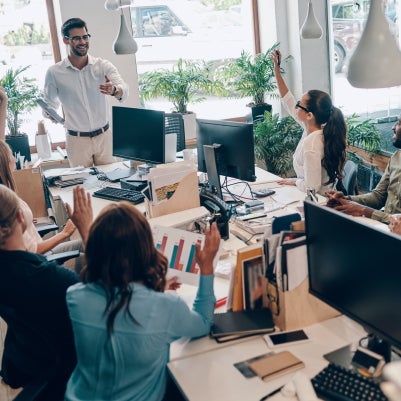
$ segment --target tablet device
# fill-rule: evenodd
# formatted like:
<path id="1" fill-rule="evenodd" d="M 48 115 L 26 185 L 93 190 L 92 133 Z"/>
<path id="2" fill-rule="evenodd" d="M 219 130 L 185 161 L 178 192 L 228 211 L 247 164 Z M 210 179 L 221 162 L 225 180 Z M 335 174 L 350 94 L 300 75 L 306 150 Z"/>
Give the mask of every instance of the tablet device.
<path id="1" fill-rule="evenodd" d="M 41 98 L 37 98 L 36 101 L 41 108 L 55 120 L 60 123 L 63 124 L 64 124 L 65 121 L 63 117 L 61 116 L 42 99 Z"/>

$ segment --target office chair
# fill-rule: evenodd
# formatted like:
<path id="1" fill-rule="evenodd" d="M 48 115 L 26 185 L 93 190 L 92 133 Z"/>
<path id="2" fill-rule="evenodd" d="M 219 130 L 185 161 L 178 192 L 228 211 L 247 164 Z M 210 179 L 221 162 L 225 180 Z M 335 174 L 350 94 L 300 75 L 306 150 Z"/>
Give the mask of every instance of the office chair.
<path id="1" fill-rule="evenodd" d="M 14 401 L 35 401 L 43 394 L 48 384 L 53 378 L 57 370 L 59 363 L 59 359 L 52 343 L 47 336 L 37 328 L 32 327 L 24 321 L 12 307 L 7 306 L 0 304 L 0 316 L 6 323 L 8 327 L 4 344 L 7 351 L 7 355 L 3 354 L 1 375 L 6 383 L 14 388 L 23 387 L 22 391 L 18 394 Z M 13 381 L 13 378 L 8 376 L 10 372 L 13 368 L 17 370 L 19 376 L 30 378 L 23 382 Z M 32 378 L 32 372 L 41 372 L 38 377 Z M 19 356 L 23 355 L 23 363 Z M 29 344 L 25 341 L 29 337 Z M 35 343 L 35 347 L 31 346 Z"/>
<path id="2" fill-rule="evenodd" d="M 342 183 L 346 192 L 346 195 L 358 195 L 359 193 L 357 180 L 358 166 L 356 163 L 350 160 L 347 160 L 344 166 L 344 178 L 342 179 Z"/>
<path id="3" fill-rule="evenodd" d="M 165 135 L 175 133 L 177 134 L 177 153 L 185 149 L 185 133 L 183 117 L 180 113 L 165 113 Z"/>

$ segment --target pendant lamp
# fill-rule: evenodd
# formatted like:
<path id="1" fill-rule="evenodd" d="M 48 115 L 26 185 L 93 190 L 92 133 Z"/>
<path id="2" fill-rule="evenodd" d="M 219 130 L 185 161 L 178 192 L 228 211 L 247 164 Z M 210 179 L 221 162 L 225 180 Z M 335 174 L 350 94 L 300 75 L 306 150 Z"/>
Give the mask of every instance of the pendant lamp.
<path id="1" fill-rule="evenodd" d="M 309 0 L 308 6 L 308 10 L 306 18 L 301 28 L 300 34 L 303 39 L 319 39 L 322 37 L 323 33 L 322 27 L 320 25 L 315 16 L 312 3 L 312 0 Z"/>
<path id="2" fill-rule="evenodd" d="M 348 74 L 347 78 L 351 85 L 358 88 L 383 88 L 401 85 L 401 53 L 396 41 L 390 31 L 388 21 L 385 16 L 381 4 L 383 0 L 371 0 L 369 13 L 366 25 L 361 38 L 349 62 Z"/>
<path id="3" fill-rule="evenodd" d="M 106 0 L 105 4 L 105 8 L 110 11 L 120 9 L 121 12 L 120 17 L 120 27 L 119 32 L 115 40 L 113 45 L 113 49 L 116 54 L 133 54 L 137 52 L 138 48 L 137 44 L 133 38 L 127 26 L 123 12 L 123 8 L 131 6 L 131 0 Z"/>

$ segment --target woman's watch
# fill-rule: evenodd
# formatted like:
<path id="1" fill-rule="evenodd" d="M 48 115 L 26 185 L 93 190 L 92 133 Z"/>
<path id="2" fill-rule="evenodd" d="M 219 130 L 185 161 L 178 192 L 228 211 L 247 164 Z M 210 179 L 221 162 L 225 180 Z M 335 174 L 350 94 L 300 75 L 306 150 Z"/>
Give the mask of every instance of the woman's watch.
<path id="1" fill-rule="evenodd" d="M 116 86 L 112 86 L 114 87 L 114 92 L 113 90 L 112 96 L 114 97 L 118 94 L 118 90 Z"/>

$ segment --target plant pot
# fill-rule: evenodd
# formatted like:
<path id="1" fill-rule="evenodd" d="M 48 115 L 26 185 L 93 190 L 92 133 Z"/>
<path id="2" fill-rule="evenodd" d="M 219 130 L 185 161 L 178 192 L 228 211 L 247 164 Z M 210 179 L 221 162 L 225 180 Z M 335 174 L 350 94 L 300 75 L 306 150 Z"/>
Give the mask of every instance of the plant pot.
<path id="1" fill-rule="evenodd" d="M 192 112 L 190 112 L 186 114 L 182 114 L 184 123 L 185 137 L 186 141 L 190 140 L 189 141 L 196 139 L 196 114 Z"/>
<path id="2" fill-rule="evenodd" d="M 9 145 L 14 155 L 19 153 L 21 155 L 19 156 L 24 156 L 24 161 L 31 161 L 31 156 L 29 142 L 28 135 L 24 133 L 19 134 L 11 137 L 10 135 L 6 135 L 5 139 L 7 144 Z M 16 159 L 17 164 L 19 163 L 18 159 L 17 161 Z"/>
<path id="3" fill-rule="evenodd" d="M 257 105 L 251 106 L 251 111 L 253 123 L 254 122 L 265 119 L 264 118 L 264 113 L 267 111 L 271 112 L 272 110 L 272 106 L 269 104 L 259 104 L 261 105 Z"/>

